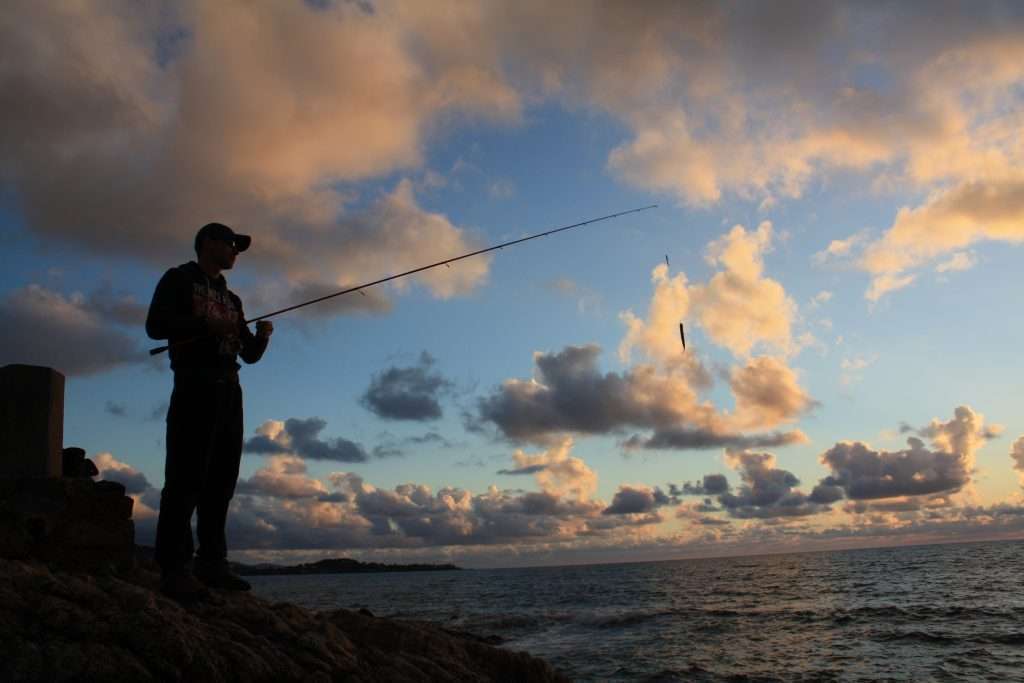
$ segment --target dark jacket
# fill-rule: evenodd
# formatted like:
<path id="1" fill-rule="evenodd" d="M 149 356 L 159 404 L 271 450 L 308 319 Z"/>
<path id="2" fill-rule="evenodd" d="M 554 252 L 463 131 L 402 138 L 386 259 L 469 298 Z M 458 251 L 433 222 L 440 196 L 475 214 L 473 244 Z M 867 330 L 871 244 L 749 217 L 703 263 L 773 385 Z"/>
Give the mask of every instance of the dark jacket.
<path id="1" fill-rule="evenodd" d="M 163 275 L 155 290 L 146 321 L 146 333 L 153 339 L 168 339 L 170 346 L 171 367 L 175 372 L 208 373 L 212 376 L 238 370 L 237 356 L 247 363 L 255 363 L 261 358 L 267 346 L 267 340 L 256 337 L 244 323 L 245 319 L 240 298 L 228 289 L 223 274 L 213 280 L 193 261 L 170 269 Z M 208 324 L 210 319 L 226 319 L 236 323 L 237 334 L 219 338 L 210 334 Z"/>

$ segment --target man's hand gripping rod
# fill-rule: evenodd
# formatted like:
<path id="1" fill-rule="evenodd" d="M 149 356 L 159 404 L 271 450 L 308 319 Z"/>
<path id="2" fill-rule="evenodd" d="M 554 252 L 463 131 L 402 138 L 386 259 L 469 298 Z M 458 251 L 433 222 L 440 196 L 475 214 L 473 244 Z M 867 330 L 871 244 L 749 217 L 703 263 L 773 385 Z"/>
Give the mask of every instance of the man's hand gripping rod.
<path id="1" fill-rule="evenodd" d="M 327 300 L 420 272 L 499 249 L 571 229 L 658 207 L 656 205 L 649 205 L 588 220 L 510 241 L 406 271 L 310 300 L 243 321 L 246 325 Z M 206 336 L 197 336 L 176 342 L 172 346 L 177 347 L 203 339 Z M 172 345 L 166 345 L 151 349 L 148 354 L 155 355 L 168 350 Z"/>

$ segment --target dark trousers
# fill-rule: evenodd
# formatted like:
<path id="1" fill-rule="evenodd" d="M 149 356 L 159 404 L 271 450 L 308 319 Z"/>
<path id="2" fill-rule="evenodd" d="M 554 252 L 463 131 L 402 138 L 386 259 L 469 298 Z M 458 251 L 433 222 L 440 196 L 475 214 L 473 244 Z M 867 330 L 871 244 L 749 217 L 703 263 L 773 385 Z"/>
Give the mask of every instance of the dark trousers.
<path id="1" fill-rule="evenodd" d="M 199 561 L 216 563 L 224 561 L 227 554 L 225 527 L 228 509 L 239 473 L 243 435 L 242 392 L 235 375 L 230 379 L 187 378 L 176 374 L 167 420 L 165 475 L 157 527 L 155 557 L 164 572 L 182 571 L 191 563 L 194 549 L 191 520 L 194 511 L 197 517 L 198 555 Z"/>

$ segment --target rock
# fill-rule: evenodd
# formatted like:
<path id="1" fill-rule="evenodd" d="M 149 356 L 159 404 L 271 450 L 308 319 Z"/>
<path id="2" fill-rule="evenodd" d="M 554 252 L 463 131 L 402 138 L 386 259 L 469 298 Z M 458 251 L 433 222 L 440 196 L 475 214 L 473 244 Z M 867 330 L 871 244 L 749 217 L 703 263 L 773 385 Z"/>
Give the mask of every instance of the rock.
<path id="1" fill-rule="evenodd" d="M 85 450 L 78 447 L 68 447 L 63 449 L 62 454 L 62 473 L 64 477 L 80 478 L 85 477 L 92 477 L 99 474 L 98 469 L 92 460 L 85 457 Z"/>
<path id="2" fill-rule="evenodd" d="M 548 664 L 527 654 L 496 648 L 473 636 L 445 630 L 429 623 L 372 617 L 345 609 L 317 613 L 284 603 L 273 604 L 248 594 L 218 593 L 217 600 L 185 608 L 158 593 L 159 576 L 148 563 L 127 571 L 98 575 L 66 572 L 35 562 L 0 560 L 0 642 L 4 643 L 5 656 L 0 659 L 0 681 L 31 681 L 112 680 L 343 681 L 565 681 Z"/>
<path id="3" fill-rule="evenodd" d="M 0 479 L 0 557 L 15 559 L 38 559 L 71 567 L 99 569 L 109 565 L 127 565 L 134 562 L 134 524 L 131 518 L 134 500 L 124 494 L 124 486 L 111 482 L 93 482 L 89 477 Z"/>

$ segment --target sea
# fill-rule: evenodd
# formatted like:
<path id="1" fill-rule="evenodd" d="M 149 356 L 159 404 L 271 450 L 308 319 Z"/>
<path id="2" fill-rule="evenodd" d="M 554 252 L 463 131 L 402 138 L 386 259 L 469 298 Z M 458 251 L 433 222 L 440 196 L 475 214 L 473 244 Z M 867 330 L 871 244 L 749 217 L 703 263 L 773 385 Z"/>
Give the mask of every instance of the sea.
<path id="1" fill-rule="evenodd" d="M 576 566 L 399 573 L 251 577 L 257 595 L 321 610 L 367 608 L 377 616 L 426 620 L 481 636 L 500 636 L 502 647 L 538 655 L 575 681 L 1024 681 L 1024 540 L 757 556 Z"/>

